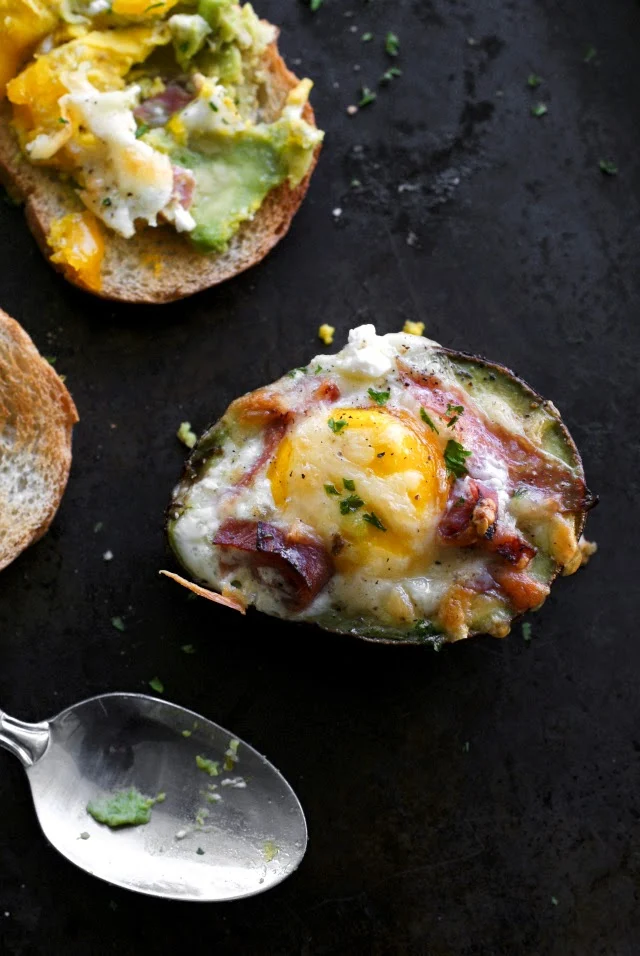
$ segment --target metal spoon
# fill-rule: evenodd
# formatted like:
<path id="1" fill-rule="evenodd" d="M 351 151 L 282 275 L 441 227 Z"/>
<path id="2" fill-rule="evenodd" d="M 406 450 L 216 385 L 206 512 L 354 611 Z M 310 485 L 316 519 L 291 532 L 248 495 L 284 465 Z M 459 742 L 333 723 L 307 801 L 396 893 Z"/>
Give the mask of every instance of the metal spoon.
<path id="1" fill-rule="evenodd" d="M 306 850 L 307 834 L 304 815 L 296 795 L 275 767 L 242 740 L 237 748 L 237 764 L 226 755 L 233 735 L 215 723 L 174 704 L 139 694 L 113 693 L 88 699 L 39 724 L 24 723 L 0 712 L 0 745 L 16 755 L 26 769 L 40 825 L 54 847 L 75 864 L 107 882 L 150 895 L 193 901 L 229 900 L 254 895 L 279 883 L 297 868 Z M 154 806 L 148 824 L 112 829 L 95 821 L 87 812 L 87 802 L 133 787 L 146 796 L 167 795 Z M 197 766 L 196 756 L 218 762 L 219 776 L 211 776 Z"/>

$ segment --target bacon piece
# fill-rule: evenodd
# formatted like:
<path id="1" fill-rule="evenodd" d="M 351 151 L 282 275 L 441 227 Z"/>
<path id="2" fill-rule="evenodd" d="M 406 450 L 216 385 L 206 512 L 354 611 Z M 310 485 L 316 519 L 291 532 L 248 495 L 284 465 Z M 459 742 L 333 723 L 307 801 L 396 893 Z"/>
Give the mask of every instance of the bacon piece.
<path id="1" fill-rule="evenodd" d="M 176 199 L 183 208 L 189 209 L 193 201 L 193 197 L 196 183 L 193 173 L 189 170 L 180 166 L 172 165 L 173 178 L 173 182 L 171 198 Z"/>
<path id="2" fill-rule="evenodd" d="M 458 547 L 467 547 L 478 546 L 488 551 L 497 553 L 519 569 L 526 567 L 538 550 L 524 538 L 517 529 L 507 526 L 499 513 L 496 493 L 480 482 L 467 476 L 463 479 L 456 480 L 451 491 L 447 508 L 439 524 L 438 532 L 443 543 Z"/>
<path id="3" fill-rule="evenodd" d="M 195 98 L 194 94 L 188 92 L 181 86 L 175 83 L 169 83 L 163 92 L 145 100 L 134 109 L 134 115 L 136 119 L 152 128 L 164 126 L 172 115 L 185 107 Z"/>
<path id="4" fill-rule="evenodd" d="M 228 519 L 223 524 L 212 542 L 219 547 L 236 549 L 249 555 L 254 566 L 275 568 L 280 572 L 291 594 L 291 603 L 295 609 L 299 610 L 307 606 L 327 583 L 333 574 L 332 560 L 322 544 L 310 537 L 290 530 L 286 532 L 269 523 L 235 519 Z"/>
<path id="5" fill-rule="evenodd" d="M 325 379 L 321 383 L 315 390 L 313 394 L 313 398 L 318 401 L 336 402 L 340 397 L 340 390 L 337 384 L 331 380 Z"/>
<path id="6" fill-rule="evenodd" d="M 233 487 L 237 488 L 246 487 L 261 468 L 270 460 L 285 434 L 290 422 L 290 417 L 285 415 L 267 426 L 264 432 L 263 448 L 258 457 L 248 470 Z"/>
<path id="7" fill-rule="evenodd" d="M 525 572 L 514 570 L 501 564 L 491 570 L 492 575 L 500 588 L 505 595 L 516 612 L 521 613 L 542 604 L 550 592 L 550 587 L 541 583 Z"/>
<path id="8" fill-rule="evenodd" d="M 243 605 L 237 601 L 210 590 L 202 587 L 175 573 L 160 569 L 159 574 L 166 576 L 199 596 L 211 601 L 233 609 L 244 615 L 246 613 Z"/>
<path id="9" fill-rule="evenodd" d="M 575 476 L 568 466 L 541 451 L 527 437 L 510 433 L 498 423 L 488 421 L 469 404 L 469 397 L 464 391 L 453 386 L 444 386 L 435 374 L 423 375 L 403 362 L 398 360 L 399 371 L 405 376 L 405 383 L 423 407 L 429 412 L 434 412 L 449 421 L 453 417 L 446 407 L 462 404 L 464 411 L 455 422 L 455 438 L 474 453 L 485 450 L 505 464 L 508 469 L 512 491 L 517 486 L 528 484 L 544 492 L 546 498 L 556 498 L 559 512 L 584 511 L 593 506 L 597 501 L 588 491 L 583 480 Z M 467 462 L 469 473 L 473 475 L 474 455 Z"/>

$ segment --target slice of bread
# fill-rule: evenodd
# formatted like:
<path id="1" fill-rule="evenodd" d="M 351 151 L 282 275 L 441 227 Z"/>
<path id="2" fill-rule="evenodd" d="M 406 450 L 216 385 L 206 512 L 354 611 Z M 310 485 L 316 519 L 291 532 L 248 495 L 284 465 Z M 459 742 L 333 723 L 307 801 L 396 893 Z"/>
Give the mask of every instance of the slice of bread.
<path id="1" fill-rule="evenodd" d="M 72 429 L 78 418 L 74 403 L 64 384 L 49 362 L 41 356 L 30 338 L 17 322 L 0 310 L 0 569 L 4 568 L 22 551 L 46 532 L 57 510 L 66 485 L 70 467 Z"/>
<path id="2" fill-rule="evenodd" d="M 170 227 L 147 228 L 128 240 L 105 228 L 106 248 L 102 269 L 102 288 L 98 291 L 90 289 L 75 277 L 61 269 L 71 282 L 106 299 L 138 303 L 163 303 L 180 299 L 217 284 L 245 270 L 260 261 L 286 233 L 304 197 L 320 150 L 318 145 L 309 173 L 297 187 L 292 188 L 285 182 L 270 192 L 252 220 L 243 224 L 223 254 L 204 254 L 195 250 L 188 239 Z M 71 186 L 63 182 L 55 170 L 31 164 L 22 153 L 10 124 L 11 106 L 6 101 L 0 105 L 0 177 L 13 197 L 24 201 L 27 223 L 47 259 L 52 254 L 46 239 L 53 221 L 68 213 L 81 211 L 84 207 Z M 274 42 L 265 51 L 266 99 L 263 109 L 266 121 L 272 121 L 280 114 L 289 91 L 297 85 L 298 79 L 287 67 Z M 304 120 L 315 125 L 313 110 L 307 102 L 303 114 Z"/>

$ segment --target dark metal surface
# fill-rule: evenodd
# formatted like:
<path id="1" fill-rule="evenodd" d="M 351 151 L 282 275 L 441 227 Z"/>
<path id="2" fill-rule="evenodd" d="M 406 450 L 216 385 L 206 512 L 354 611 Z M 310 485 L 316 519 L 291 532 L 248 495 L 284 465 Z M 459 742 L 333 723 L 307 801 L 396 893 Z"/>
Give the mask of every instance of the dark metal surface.
<path id="1" fill-rule="evenodd" d="M 55 355 L 80 410 L 70 485 L 51 532 L 0 575 L 1 704 L 25 720 L 56 712 L 80 697 L 116 689 L 140 691 L 158 674 L 170 698 L 235 728 L 285 772 L 303 801 L 310 829 L 310 848 L 299 872 L 279 889 L 249 902 L 200 907 L 137 898 L 93 881 L 44 845 L 20 766 L 0 753 L 0 939 L 8 953 L 101 954 L 174 953 L 196 948 L 231 954 L 523 954 L 634 956 L 638 953 L 640 646 L 636 638 L 637 561 L 632 535 L 637 484 L 637 372 L 638 320 L 640 9 L 634 0 L 485 0 L 398 0 L 394 3 L 328 0 L 315 16 L 294 0 L 261 0 L 260 11 L 283 25 L 283 49 L 317 80 L 314 101 L 328 140 L 308 198 L 289 235 L 262 265 L 231 283 L 176 306 L 154 309 L 113 307 L 71 289 L 44 263 L 17 209 L 1 208 L 2 306 L 23 323 L 46 355 Z M 323 320 L 336 325 L 338 347 L 352 324 L 374 320 L 381 331 L 397 330 L 406 317 L 425 320 L 429 336 L 506 363 L 559 406 L 582 452 L 589 484 L 603 499 L 588 524 L 601 549 L 586 571 L 559 583 L 541 613 L 532 618 L 533 639 L 527 647 L 518 628 L 506 642 L 480 638 L 433 655 L 426 649 L 395 651 L 249 615 L 245 620 L 187 596 L 155 574 L 169 559 L 162 535 L 163 512 L 184 456 L 174 432 L 184 418 L 200 430 L 238 394 L 266 382 L 320 350 L 315 331 Z M 344 109 L 391 64 L 381 40 L 389 28 L 401 37 L 400 76 L 353 119 Z M 597 168 L 600 158 L 616 160 L 621 175 L 607 178 Z M 530 106 L 542 99 L 550 106 L 546 117 L 531 117 Z M 545 78 L 533 93 L 525 82 L 532 70 Z M 582 61 L 590 44 L 599 51 L 589 64 Z M 124 618 L 124 634 L 111 625 L 113 616 Z"/>

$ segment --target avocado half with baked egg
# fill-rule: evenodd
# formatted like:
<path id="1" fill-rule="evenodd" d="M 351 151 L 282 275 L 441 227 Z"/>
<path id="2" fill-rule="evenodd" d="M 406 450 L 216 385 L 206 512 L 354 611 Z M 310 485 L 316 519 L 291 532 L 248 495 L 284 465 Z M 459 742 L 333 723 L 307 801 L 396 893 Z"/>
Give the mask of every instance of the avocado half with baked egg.
<path id="1" fill-rule="evenodd" d="M 277 49 L 278 28 L 259 18 L 249 3 L 225 0 L 0 0 L 2 55 L 0 65 L 0 173 L 11 193 L 25 202 L 26 219 L 45 256 L 70 282 L 104 298 L 133 302 L 163 302 L 178 299 L 221 282 L 258 262 L 283 237 L 304 197 L 323 141 L 308 100 L 312 82 L 290 73 Z"/>
<path id="2" fill-rule="evenodd" d="M 371 325 L 352 330 L 348 344 L 336 355 L 321 355 L 272 384 L 235 400 L 219 421 L 197 442 L 167 513 L 169 541 L 199 593 L 242 612 L 249 606 L 275 616 L 373 640 L 413 643 L 457 641 L 477 632 L 506 637 L 515 617 L 544 603 L 556 575 L 576 572 L 583 560 L 581 537 L 587 512 L 596 501 L 586 488 L 580 455 L 556 408 L 504 367 L 445 348 L 427 339 L 403 333 L 378 336 Z"/>

